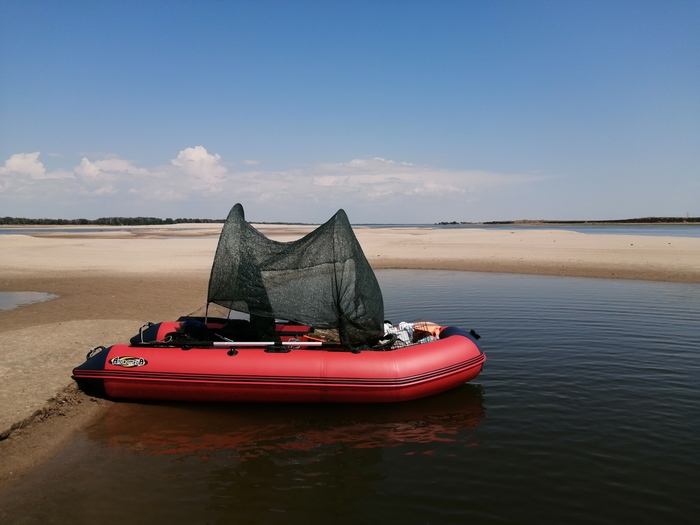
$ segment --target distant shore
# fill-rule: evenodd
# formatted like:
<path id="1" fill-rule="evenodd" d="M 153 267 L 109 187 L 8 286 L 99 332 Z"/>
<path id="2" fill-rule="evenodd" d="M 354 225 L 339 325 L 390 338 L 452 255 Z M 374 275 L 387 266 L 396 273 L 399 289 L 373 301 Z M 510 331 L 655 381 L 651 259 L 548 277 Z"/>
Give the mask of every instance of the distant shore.
<path id="1" fill-rule="evenodd" d="M 161 226 L 167 227 L 197 224 L 222 224 L 225 219 L 171 218 L 164 219 L 152 217 L 106 217 L 95 219 L 64 219 L 4 217 L 0 217 L 0 228 L 13 228 L 55 226 L 106 227 Z M 481 225 L 485 226 L 494 225 L 604 225 L 637 224 L 641 225 L 662 224 L 670 225 L 693 224 L 700 224 L 700 217 L 645 217 L 638 218 L 603 220 L 530 220 L 532 219 L 475 222 L 459 221 L 444 221 L 435 223 L 431 225 Z M 293 226 L 314 226 L 318 224 L 304 223 L 271 223 L 264 222 L 256 224 L 264 226 L 288 225 Z M 432 224 L 424 224 L 428 226 Z"/>
<path id="2" fill-rule="evenodd" d="M 145 227 L 120 231 L 114 228 L 83 233 L 67 231 L 37 234 L 0 234 L 0 291 L 36 291 L 58 295 L 57 299 L 0 312 L 0 332 L 3 338 L 3 351 L 0 355 L 0 479 L 8 481 L 45 457 L 110 403 L 91 399 L 76 391 L 71 378 L 71 369 L 82 361 L 90 347 L 127 340 L 145 322 L 162 320 L 202 311 L 220 224 L 191 224 Z M 526 229 L 379 227 L 355 227 L 355 234 L 373 268 L 432 269 L 667 281 L 700 284 L 700 239 L 662 236 L 598 235 L 546 228 Z M 258 230 L 277 241 L 291 241 L 313 230 L 314 226 L 260 224 Z"/>

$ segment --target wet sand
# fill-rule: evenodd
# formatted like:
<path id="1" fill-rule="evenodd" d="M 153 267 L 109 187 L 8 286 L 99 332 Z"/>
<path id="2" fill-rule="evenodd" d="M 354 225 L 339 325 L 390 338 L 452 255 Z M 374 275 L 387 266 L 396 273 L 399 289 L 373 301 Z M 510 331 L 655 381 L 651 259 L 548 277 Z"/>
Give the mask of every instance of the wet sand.
<path id="1" fill-rule="evenodd" d="M 81 363 L 90 347 L 128 340 L 144 322 L 164 320 L 203 311 L 208 279 L 220 227 L 208 224 L 183 227 L 142 227 L 127 233 L 105 227 L 90 233 L 46 233 L 31 235 L 0 235 L 0 291 L 38 291 L 58 295 L 57 299 L 0 312 L 0 331 L 3 341 L 0 357 L 0 481 L 8 483 L 48 457 L 111 402 L 90 398 L 77 391 L 70 377 L 72 368 Z M 384 228 L 356 228 L 355 232 L 373 268 L 440 269 L 649 280 L 700 283 L 700 239 L 586 234 L 556 230 L 503 230 Z M 258 229 L 275 240 L 290 241 L 310 231 L 313 227 L 261 225 Z"/>

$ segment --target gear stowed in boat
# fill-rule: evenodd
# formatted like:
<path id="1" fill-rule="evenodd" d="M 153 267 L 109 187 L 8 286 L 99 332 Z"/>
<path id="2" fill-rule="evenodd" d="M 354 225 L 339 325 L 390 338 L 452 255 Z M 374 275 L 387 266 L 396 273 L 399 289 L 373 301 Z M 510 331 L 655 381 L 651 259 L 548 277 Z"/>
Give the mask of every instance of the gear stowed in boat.
<path id="1" fill-rule="evenodd" d="M 331 220 L 297 241 L 283 243 L 268 239 L 245 221 L 241 205 L 235 205 L 224 224 L 211 271 L 206 309 L 211 303 L 249 315 L 249 320 L 186 317 L 145 327 L 129 343 L 92 349 L 86 362 L 73 370 L 73 376 L 83 390 L 110 398 L 203 401 L 378 402 L 409 400 L 432 395 L 455 387 L 478 376 L 485 360 L 476 334 L 453 327 L 384 325 L 383 301 L 378 282 L 357 241 L 345 213 L 341 209 Z M 337 341 L 319 335 L 337 332 Z"/>

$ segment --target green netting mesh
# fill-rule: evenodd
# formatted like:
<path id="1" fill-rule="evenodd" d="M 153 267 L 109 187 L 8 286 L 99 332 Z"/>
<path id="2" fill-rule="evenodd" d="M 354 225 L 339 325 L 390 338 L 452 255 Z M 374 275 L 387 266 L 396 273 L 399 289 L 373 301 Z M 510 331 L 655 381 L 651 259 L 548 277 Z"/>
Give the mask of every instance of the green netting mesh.
<path id="1" fill-rule="evenodd" d="M 321 328 L 338 328 L 342 343 L 354 346 L 370 342 L 383 334 L 383 300 L 378 282 L 353 232 L 345 212 L 341 209 L 327 222 L 299 240 L 288 242 L 279 242 L 267 238 L 245 220 L 242 204 L 236 204 L 229 214 L 222 230 L 212 268 L 207 301 L 237 311 L 249 313 L 252 318 L 284 319 Z"/>

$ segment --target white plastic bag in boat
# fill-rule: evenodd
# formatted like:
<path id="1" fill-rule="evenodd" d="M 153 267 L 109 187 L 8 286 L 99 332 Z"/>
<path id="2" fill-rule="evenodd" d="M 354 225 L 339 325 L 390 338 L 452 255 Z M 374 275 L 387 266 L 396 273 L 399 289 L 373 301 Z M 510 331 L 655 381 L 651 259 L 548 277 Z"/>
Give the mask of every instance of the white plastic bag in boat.
<path id="1" fill-rule="evenodd" d="M 398 326 L 394 326 L 389 323 L 385 323 L 384 327 L 385 331 L 385 335 L 391 334 L 395 334 L 398 340 L 407 345 L 411 344 L 413 343 L 414 327 L 413 323 L 401 322 Z"/>

